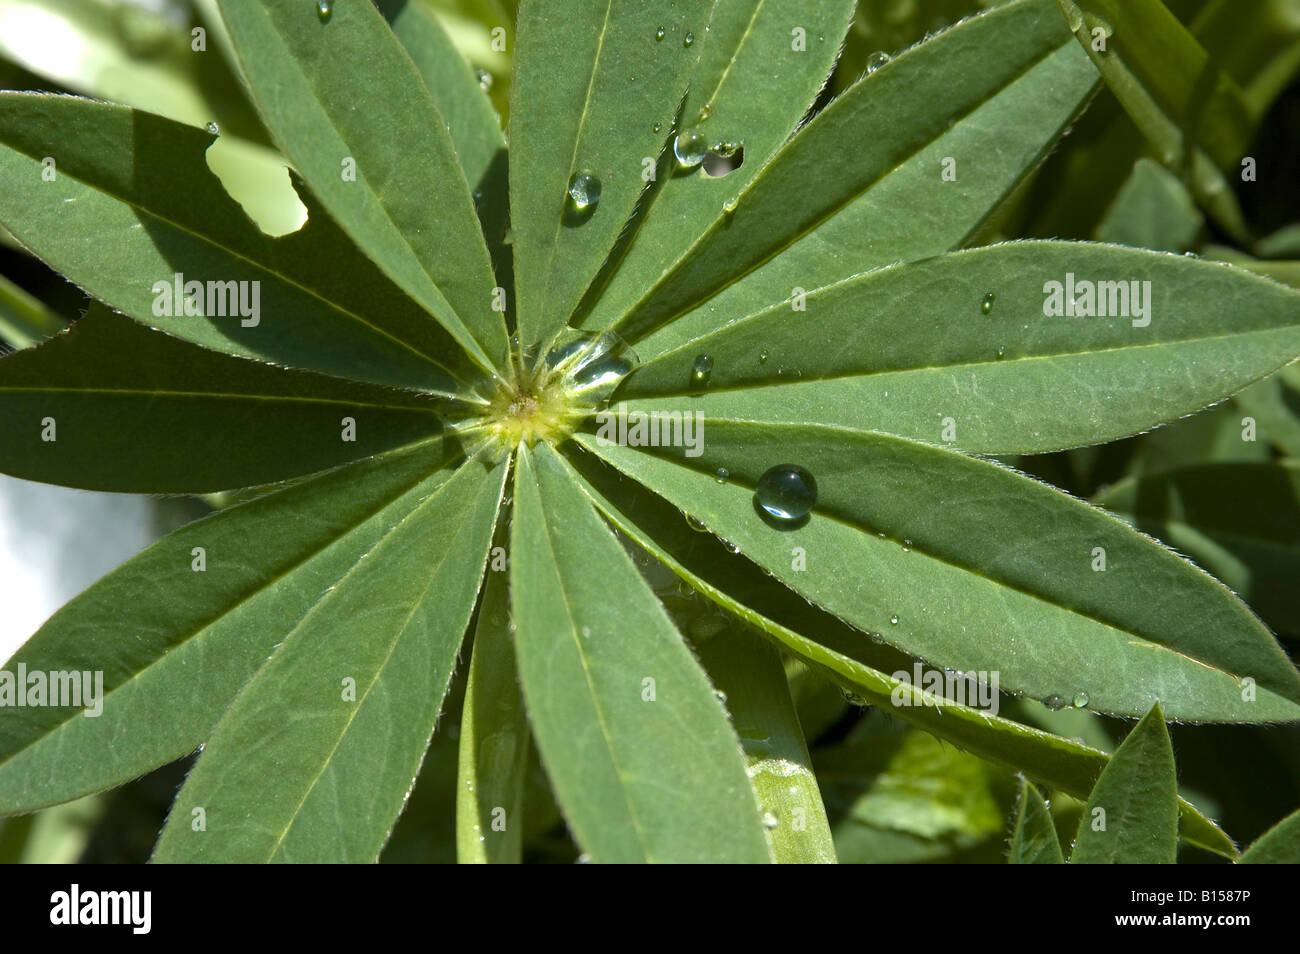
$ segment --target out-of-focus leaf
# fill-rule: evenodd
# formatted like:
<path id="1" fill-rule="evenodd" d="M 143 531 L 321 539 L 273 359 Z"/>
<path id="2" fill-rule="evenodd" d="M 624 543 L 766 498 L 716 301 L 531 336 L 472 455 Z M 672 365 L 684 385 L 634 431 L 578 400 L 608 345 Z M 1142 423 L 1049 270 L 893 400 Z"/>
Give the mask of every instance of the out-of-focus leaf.
<path id="1" fill-rule="evenodd" d="M 1300 864 L 1300 810 L 1285 818 L 1254 842 L 1238 859 L 1239 863 L 1266 864 Z"/>
<path id="2" fill-rule="evenodd" d="M 1187 189 L 1175 176 L 1159 164 L 1149 159 L 1141 159 L 1134 165 L 1132 174 L 1112 202 L 1105 217 L 1096 230 L 1096 238 L 1101 242 L 1172 252 L 1184 252 L 1196 246 L 1204 219 Z"/>

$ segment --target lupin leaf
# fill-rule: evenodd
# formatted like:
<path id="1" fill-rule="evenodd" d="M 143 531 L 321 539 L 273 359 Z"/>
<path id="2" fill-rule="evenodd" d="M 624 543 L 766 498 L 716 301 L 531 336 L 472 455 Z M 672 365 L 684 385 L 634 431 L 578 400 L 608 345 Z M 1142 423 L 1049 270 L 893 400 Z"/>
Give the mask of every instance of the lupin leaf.
<path id="1" fill-rule="evenodd" d="M 1048 807 L 1041 793 L 1027 780 L 1022 780 L 1012 837 L 1009 862 L 1015 864 L 1062 864 L 1064 861 L 1057 832 Z"/>
<path id="2" fill-rule="evenodd" d="M 169 493 L 197 493 L 253 486 L 321 470 L 427 438 L 441 430 L 440 403 L 415 393 L 278 368 L 197 348 L 96 306 L 70 330 L 39 346 L 0 360 L 0 413 L 9 423 L 0 434 L 0 471 L 28 479 L 103 491 Z"/>
<path id="3" fill-rule="evenodd" d="M 1300 864 L 1300 810 L 1288 816 L 1255 841 L 1238 859 L 1238 863 L 1261 864 Z"/>
<path id="4" fill-rule="evenodd" d="M 638 300 L 644 288 L 658 278 L 754 179 L 773 154 L 794 133 L 805 109 L 812 105 L 831 70 L 854 7 L 852 0 L 719 0 L 714 4 L 707 32 L 697 37 L 701 52 L 681 114 L 678 132 L 699 131 L 713 155 L 694 169 L 683 169 L 671 153 L 645 198 L 635 228 L 635 240 L 583 325 L 598 329 L 612 324 Z M 741 165 L 722 176 L 713 163 L 724 158 Z M 740 150 L 730 157 L 717 156 L 716 147 L 729 143 Z"/>
<path id="5" fill-rule="evenodd" d="M 471 459 L 416 504 L 299 620 L 222 716 L 175 802 L 152 859 L 156 862 L 372 862 L 377 859 L 411 790 L 437 719 L 482 577 L 506 471 L 504 463 L 489 468 Z"/>
<path id="6" fill-rule="evenodd" d="M 0 722 L 0 814 L 29 811 L 117 785 L 187 754 L 206 740 L 225 708 L 285 635 L 378 541 L 449 476 L 457 448 L 439 439 L 420 447 L 378 456 L 209 516 L 169 535 L 93 585 L 54 615 L 4 666 L 5 671 L 103 671 L 102 715 L 82 718 L 80 710 L 55 707 L 4 708 Z"/>
<path id="7" fill-rule="evenodd" d="M 517 675 L 510 619 L 507 569 L 497 564 L 495 547 L 477 621 L 461 720 L 456 795 L 457 858 L 460 863 L 518 863 L 521 856 L 523 792 L 530 745 L 530 732 Z"/>
<path id="8" fill-rule="evenodd" d="M 783 587 L 773 587 L 766 573 L 716 537 L 692 529 L 668 501 L 625 480 L 614 469 L 585 453 L 568 456 L 581 475 L 583 490 L 613 524 L 705 596 L 776 641 L 844 689 L 918 727 L 986 759 L 1025 772 L 1048 787 L 1085 799 L 1108 760 L 1106 752 L 931 693 L 912 681 L 911 660 L 875 640 L 868 640 L 836 618 L 810 605 Z M 1236 848 L 1227 834 L 1188 802 L 1179 800 L 1183 839 L 1224 857 L 1236 858 Z M 909 677 L 900 681 L 898 669 Z M 817 633 L 816 640 L 803 634 Z"/>
<path id="9" fill-rule="evenodd" d="M 737 319 L 710 334 L 691 340 L 642 366 L 619 393 L 628 397 L 654 397 L 646 409 L 697 408 L 707 416 L 752 421 L 816 422 L 883 431 L 981 454 L 1037 453 L 1122 438 L 1190 413 L 1276 370 L 1300 353 L 1300 293 L 1225 265 L 1154 252 L 1087 243 L 1017 242 L 966 251 L 864 274 Z M 1093 316 L 1045 313 L 1072 292 L 1082 308 L 1085 281 L 1093 293 Z M 714 362 L 706 393 L 700 394 L 690 376 L 694 360 L 703 353 Z M 1065 386 L 1073 392 L 1068 403 L 1055 399 Z M 1222 307 L 1226 299 L 1239 303 L 1241 312 Z"/>
<path id="10" fill-rule="evenodd" d="M 646 162 L 653 166 L 666 148 L 692 67 L 697 60 L 713 0 L 681 0 L 668 7 L 636 0 L 550 0 L 521 6 L 509 130 L 511 203 L 520 337 L 526 346 L 549 341 L 566 323 L 620 235 L 644 191 Z M 598 200 L 575 204 L 570 197 L 571 184 L 577 175 L 590 176 L 599 191 Z"/>
<path id="11" fill-rule="evenodd" d="M 860 252 L 847 274 L 840 265 L 828 279 L 801 254 L 786 260 L 776 273 L 782 280 L 778 294 L 762 294 L 762 306 L 790 297 L 790 283 L 812 288 L 874 266 L 940 253 L 960 244 L 1037 160 L 1081 106 L 1096 82 L 1095 71 L 1073 45 L 1056 8 L 1042 0 L 1016 0 L 965 22 L 904 53 L 845 92 L 789 141 L 736 199 L 734 211 L 717 210 L 713 223 L 662 277 L 642 286 L 640 301 L 616 327 L 630 341 L 644 337 L 767 262 L 811 240 L 818 256 L 842 257 L 840 230 L 851 236 L 846 247 Z M 1003 150 L 984 133 L 985 103 L 998 102 L 992 116 L 1013 105 L 1030 106 L 1028 135 L 1014 135 Z M 918 206 L 940 224 L 917 230 Z M 945 157 L 955 160 L 956 181 L 944 181 Z M 966 182 L 980 183 L 965 203 Z M 948 77 L 961 74 L 965 81 L 954 86 Z M 740 313 L 732 306 L 718 315 Z M 929 201 L 914 198 L 923 190 Z"/>
<path id="12" fill-rule="evenodd" d="M 1178 834 L 1177 788 L 1174 755 L 1160 704 L 1156 703 L 1120 745 L 1102 773 L 1085 806 L 1071 859 L 1072 864 L 1120 863 L 1125 864 L 1173 864 L 1176 859 Z"/>
<path id="13" fill-rule="evenodd" d="M 409 58 L 373 4 L 332 2 L 328 18 L 313 3 L 220 0 L 219 6 L 256 105 L 276 141 L 323 204 L 360 248 L 449 332 L 486 371 L 504 360 L 507 346 L 505 321 L 493 308 L 495 280 L 468 183 L 446 123 Z M 364 62 L 365 70 L 348 67 Z"/>
<path id="14" fill-rule="evenodd" d="M 1133 716 L 1160 698 L 1171 718 L 1184 721 L 1263 722 L 1300 719 L 1300 676 L 1266 628 L 1226 588 L 1181 558 L 1107 514 L 994 463 L 892 436 L 841 428 L 703 419 L 703 447 L 638 450 L 580 433 L 581 444 L 732 543 L 788 586 L 854 626 L 934 665 L 968 673 L 999 673 L 1000 687 L 1039 699 L 1073 701 L 1096 711 Z M 813 474 L 819 487 L 816 508 L 803 523 L 774 527 L 756 514 L 755 488 L 762 473 L 785 461 L 798 461 Z M 1258 683 L 1258 694 L 1243 687 L 1246 676 Z M 729 473 L 724 483 L 714 477 L 718 467 Z"/>
<path id="15" fill-rule="evenodd" d="M 622 548 L 576 486 L 567 468 L 549 447 L 538 445 L 536 451 L 520 450 L 512 527 L 511 598 L 519 669 L 529 715 L 541 755 L 566 818 L 580 845 L 595 862 L 661 861 L 761 862 L 772 860 L 737 739 L 704 673 Z"/>
<path id="16" fill-rule="evenodd" d="M 17 186 L 0 192 L 0 221 L 45 261 L 100 300 L 143 323 L 214 350 L 375 383 L 447 393 L 476 378 L 447 334 L 364 258 L 313 201 L 306 227 L 279 240 L 263 234 L 248 218 L 207 167 L 203 154 L 214 139 L 210 133 L 128 108 L 62 96 L 5 92 L 0 94 L 0 175 Z M 209 283 L 221 283 L 206 314 L 186 314 L 174 291 L 177 274 L 183 282 L 203 281 L 205 310 Z M 228 285 L 243 281 L 241 300 L 249 317 L 237 312 Z"/>

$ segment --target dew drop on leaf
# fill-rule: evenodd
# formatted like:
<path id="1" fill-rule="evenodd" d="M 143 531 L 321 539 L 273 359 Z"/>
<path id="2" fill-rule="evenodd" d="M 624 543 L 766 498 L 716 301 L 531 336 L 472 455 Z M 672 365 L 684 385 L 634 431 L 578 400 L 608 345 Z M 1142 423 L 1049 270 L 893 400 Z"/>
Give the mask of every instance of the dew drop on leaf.
<path id="1" fill-rule="evenodd" d="M 1081 709 L 1086 708 L 1089 702 L 1089 696 L 1084 690 L 1078 690 L 1074 695 L 1072 701 L 1073 707 Z"/>
<path id="2" fill-rule="evenodd" d="M 983 298 L 981 302 L 981 310 L 983 314 L 987 315 L 991 313 L 995 299 L 995 294 L 989 291 Z"/>
<path id="3" fill-rule="evenodd" d="M 656 41 L 661 41 L 666 37 L 666 33 L 665 28 L 661 27 L 657 29 L 655 36 Z"/>
<path id="4" fill-rule="evenodd" d="M 207 132 L 212 135 L 215 136 L 219 135 L 220 131 L 218 123 L 214 121 L 209 121 L 205 127 Z"/>
<path id="5" fill-rule="evenodd" d="M 694 41 L 694 36 L 692 32 L 688 32 L 684 37 L 683 44 L 685 47 L 689 47 L 693 45 Z"/>
<path id="6" fill-rule="evenodd" d="M 713 368 L 713 360 L 709 355 L 701 354 L 696 357 L 693 363 L 691 373 L 691 385 L 696 388 L 704 388 L 708 386 Z"/>
<path id="7" fill-rule="evenodd" d="M 1056 711 L 1063 709 L 1066 705 L 1065 700 L 1060 695 L 1052 694 L 1042 700 L 1044 705 L 1051 710 Z"/>
<path id="8" fill-rule="evenodd" d="M 697 532 L 706 532 L 708 528 L 705 524 L 687 512 L 685 515 L 686 522 L 691 529 Z"/>
<path id="9" fill-rule="evenodd" d="M 680 167 L 684 169 L 696 168 L 703 163 L 708 151 L 705 138 L 698 130 L 693 129 L 680 132 L 674 140 L 674 155 Z"/>
<path id="10" fill-rule="evenodd" d="M 492 88 L 494 80 L 492 74 L 486 70 L 481 68 L 475 70 L 475 75 L 480 89 L 486 92 Z"/>
<path id="11" fill-rule="evenodd" d="M 867 59 L 866 64 L 866 71 L 868 74 L 873 73 L 888 63 L 891 60 L 890 55 L 882 51 L 873 52 Z"/>
<path id="12" fill-rule="evenodd" d="M 764 364 L 768 361 L 769 357 L 769 353 L 766 349 L 759 351 L 758 359 L 760 364 Z"/>
<path id="13" fill-rule="evenodd" d="M 765 828 L 769 830 L 776 829 L 779 825 L 779 820 L 776 815 L 769 811 L 764 811 L 762 818 L 762 822 Z"/>
<path id="14" fill-rule="evenodd" d="M 802 467 L 792 464 L 780 464 L 769 469 L 760 477 L 755 492 L 755 498 L 759 506 L 768 514 L 777 520 L 791 522 L 801 520 L 809 514 L 817 499 L 817 484 L 812 474 Z"/>
<path id="15" fill-rule="evenodd" d="M 729 472 L 727 468 L 723 467 L 718 467 L 715 472 L 715 476 L 716 482 L 721 484 L 726 482 L 729 478 Z"/>
<path id="16" fill-rule="evenodd" d="M 322 24 L 328 23 L 332 16 L 333 10 L 333 5 L 332 0 L 317 0 L 316 6 L 316 10 L 318 18 Z"/>
<path id="17" fill-rule="evenodd" d="M 896 615 L 892 615 L 889 621 L 891 625 L 897 625 L 899 622 L 899 617 Z"/>
<path id="18" fill-rule="evenodd" d="M 574 174 L 570 180 L 568 188 L 568 196 L 572 209 L 577 212 L 584 212 L 593 211 L 600 201 L 601 195 L 601 184 L 598 178 L 586 172 L 580 172 Z"/>

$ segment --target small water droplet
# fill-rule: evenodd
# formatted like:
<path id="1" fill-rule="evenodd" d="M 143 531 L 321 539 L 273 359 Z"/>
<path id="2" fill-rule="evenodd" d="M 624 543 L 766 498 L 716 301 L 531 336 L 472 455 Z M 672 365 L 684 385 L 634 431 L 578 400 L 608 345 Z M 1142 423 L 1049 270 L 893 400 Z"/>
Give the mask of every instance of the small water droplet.
<path id="1" fill-rule="evenodd" d="M 760 364 L 764 364 L 768 361 L 769 357 L 769 353 L 766 349 L 759 351 L 758 359 Z"/>
<path id="2" fill-rule="evenodd" d="M 662 27 L 657 29 L 655 36 L 656 41 L 662 41 L 666 36 L 666 30 Z"/>
<path id="3" fill-rule="evenodd" d="M 1089 701 L 1089 697 L 1085 690 L 1078 690 L 1074 695 L 1072 701 L 1073 706 L 1080 709 L 1087 708 Z"/>
<path id="4" fill-rule="evenodd" d="M 662 123 L 657 122 L 653 124 L 653 132 L 657 133 L 661 132 L 662 128 Z"/>
<path id="5" fill-rule="evenodd" d="M 991 313 L 995 299 L 995 294 L 989 291 L 983 298 L 981 302 L 981 310 L 983 314 L 987 315 Z"/>
<path id="6" fill-rule="evenodd" d="M 704 353 L 696 357 L 693 363 L 691 373 L 691 385 L 696 388 L 703 388 L 707 387 L 711 378 L 714 363 L 712 358 Z"/>
<path id="7" fill-rule="evenodd" d="M 852 692 L 841 687 L 840 692 L 844 700 L 850 705 L 862 708 L 869 706 L 870 702 L 866 697 Z"/>
<path id="8" fill-rule="evenodd" d="M 772 830 L 778 827 L 780 823 L 778 817 L 770 811 L 764 811 L 762 818 L 762 822 L 765 828 L 769 830 Z"/>
<path id="9" fill-rule="evenodd" d="M 713 109 L 712 103 L 707 103 L 699 110 L 698 117 L 698 121 L 703 122 L 707 120 L 711 117 Z"/>
<path id="10" fill-rule="evenodd" d="M 867 59 L 866 64 L 866 71 L 868 74 L 873 73 L 878 70 L 889 62 L 891 58 L 889 54 L 882 51 L 873 52 Z"/>
<path id="11" fill-rule="evenodd" d="M 1063 709 L 1066 704 L 1065 700 L 1060 696 L 1056 694 L 1052 694 L 1042 700 L 1044 705 L 1051 710 L 1056 711 Z"/>
<path id="12" fill-rule="evenodd" d="M 322 24 L 328 23 L 332 16 L 333 10 L 333 5 L 332 0 L 317 0 L 316 6 L 316 10 L 318 18 Z"/>
<path id="13" fill-rule="evenodd" d="M 714 694 L 718 701 L 724 705 L 725 705 L 727 701 L 727 697 L 726 693 L 720 690 L 715 689 Z"/>
<path id="14" fill-rule="evenodd" d="M 1000 361 L 1004 359 L 1006 352 L 1005 348 L 999 347 L 996 353 L 996 359 Z"/>
<path id="15" fill-rule="evenodd" d="M 889 620 L 891 625 L 897 625 L 899 622 L 899 617 L 896 615 L 892 615 Z"/>
<path id="16" fill-rule="evenodd" d="M 697 532 L 706 532 L 708 529 L 706 525 L 691 514 L 686 513 L 685 518 L 688 525 L 693 530 Z"/>
<path id="17" fill-rule="evenodd" d="M 215 121 L 211 121 L 206 124 L 206 131 L 213 136 L 218 136 L 220 132 L 219 125 Z"/>
<path id="18" fill-rule="evenodd" d="M 723 467 L 718 467 L 715 472 L 715 479 L 717 483 L 726 483 L 730 476 L 727 468 Z"/>
<path id="19" fill-rule="evenodd" d="M 481 68 L 475 70 L 475 75 L 480 89 L 486 92 L 491 89 L 494 81 L 492 74 L 486 70 Z"/>
<path id="20" fill-rule="evenodd" d="M 688 32 L 684 37 L 683 44 L 685 47 L 689 47 L 693 45 L 694 41 L 694 36 L 692 32 Z"/>
<path id="21" fill-rule="evenodd" d="M 781 464 L 768 469 L 759 479 L 755 492 L 755 499 L 764 512 L 781 521 L 792 522 L 801 520 L 809 514 L 817 499 L 817 484 L 812 474 L 802 467 L 792 464 Z"/>
<path id="22" fill-rule="evenodd" d="M 674 141 L 674 155 L 679 165 L 684 169 L 696 168 L 703 163 L 708 151 L 705 138 L 698 130 L 690 129 L 679 133 Z"/>

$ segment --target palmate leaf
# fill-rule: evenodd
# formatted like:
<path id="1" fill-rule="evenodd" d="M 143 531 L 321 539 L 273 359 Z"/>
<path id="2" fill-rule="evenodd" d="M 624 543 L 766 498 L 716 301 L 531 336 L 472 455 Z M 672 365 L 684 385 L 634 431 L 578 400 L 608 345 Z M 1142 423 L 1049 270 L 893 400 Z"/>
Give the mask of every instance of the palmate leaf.
<path id="1" fill-rule="evenodd" d="M 103 672 L 103 713 L 85 718 L 79 709 L 6 707 L 0 720 L 0 814 L 29 811 L 117 785 L 191 752 L 206 739 L 232 698 L 294 625 L 405 516 L 448 478 L 459 451 L 439 438 L 407 450 L 393 452 L 335 470 L 298 485 L 222 511 L 171 534 L 107 576 L 62 608 L 5 665 L 5 670 Z M 194 569 L 202 547 L 203 570 Z"/>
<path id="2" fill-rule="evenodd" d="M 521 340 L 527 345 L 548 340 L 564 325 L 615 242 L 643 191 L 643 159 L 658 160 L 700 50 L 693 37 L 704 35 L 713 0 L 680 0 L 669 7 L 635 0 L 553 0 L 521 6 L 510 124 L 511 204 Z M 581 173 L 599 180 L 599 204 L 575 208 L 569 204 L 570 182 Z"/>
<path id="3" fill-rule="evenodd" d="M 448 334 L 366 260 L 314 202 L 309 202 L 309 222 L 301 231 L 276 240 L 262 233 L 226 193 L 203 159 L 212 134 L 145 113 L 65 96 L 0 92 L 0 176 L 21 186 L 0 191 L 0 221 L 44 261 L 103 302 L 147 324 L 211 349 L 365 381 L 449 394 L 477 376 Z M 155 283 L 173 284 L 178 273 L 188 282 L 247 282 L 247 304 L 257 281 L 260 314 L 254 325 L 226 304 L 225 315 L 185 315 L 176 301 L 168 314 L 155 314 Z M 45 157 L 55 159 L 53 181 L 43 179 Z"/>
<path id="4" fill-rule="evenodd" d="M 1127 864 L 1175 863 L 1178 835 L 1177 788 L 1174 755 L 1160 704 L 1156 703 L 1119 746 L 1098 781 L 1085 806 L 1071 859 L 1074 864 L 1122 863 Z"/>
<path id="5" fill-rule="evenodd" d="M 1106 752 L 933 694 L 912 681 L 911 660 L 876 639 L 868 639 L 836 617 L 819 610 L 783 586 L 773 586 L 767 573 L 711 534 L 695 531 L 668 501 L 626 480 L 616 470 L 587 454 L 570 454 L 567 458 L 580 473 L 584 490 L 614 525 L 720 607 L 746 621 L 849 692 L 983 758 L 1027 773 L 1045 785 L 1085 799 L 1108 760 Z M 1220 828 L 1186 801 L 1179 800 L 1183 839 L 1229 859 L 1236 856 L 1236 847 Z M 905 681 L 886 674 L 900 670 L 909 676 Z"/>
<path id="6" fill-rule="evenodd" d="M 438 717 L 462 639 L 478 593 L 507 467 L 470 460 L 420 501 L 320 599 L 294 627 L 221 718 L 177 798 L 154 853 L 155 862 L 367 862 L 376 860 L 408 796 Z"/>
<path id="7" fill-rule="evenodd" d="M 1022 780 L 1011 843 L 1009 862 L 1015 864 L 1060 864 L 1064 862 L 1058 835 L 1049 809 L 1041 793 L 1028 780 Z"/>
<path id="8" fill-rule="evenodd" d="M 423 395 L 278 368 L 201 349 L 96 306 L 70 330 L 37 347 L 0 359 L 0 416 L 10 423 L 0 433 L 0 471 L 23 478 L 102 491 L 170 493 L 197 493 L 253 486 L 321 470 L 428 438 L 440 430 L 439 403 Z"/>
<path id="9" fill-rule="evenodd" d="M 632 562 L 575 484 L 570 471 L 548 446 L 519 454 L 511 542 L 511 598 L 518 665 L 529 715 L 541 755 L 566 818 L 580 845 L 597 862 L 660 861 L 760 862 L 772 859 L 737 739 L 709 682 Z"/>
<path id="10" fill-rule="evenodd" d="M 838 98 L 784 146 L 727 209 L 715 208 L 713 222 L 663 274 L 639 283 L 640 300 L 614 327 L 628 339 L 640 339 L 775 257 L 782 256 L 757 303 L 761 307 L 788 298 L 794 285 L 811 289 L 876 265 L 936 254 L 960 244 L 1039 158 L 1078 110 L 1096 81 L 1096 72 L 1072 45 L 1057 10 L 1041 0 L 1019 0 L 944 32 L 893 60 Z M 1027 108 L 1026 133 L 1013 133 L 1004 150 L 983 124 L 1015 107 Z M 956 182 L 943 181 L 945 156 L 956 160 Z M 743 313 L 730 301 L 717 314 Z M 921 214 L 928 219 L 926 228 L 916 228 Z M 963 76 L 955 86 L 948 77 Z"/>
<path id="11" fill-rule="evenodd" d="M 325 207 L 364 252 L 444 326 L 485 370 L 503 365 L 507 348 L 505 322 L 492 307 L 495 282 L 488 250 L 478 226 L 472 195 L 445 121 L 411 61 L 381 15 L 370 3 L 336 3 L 325 23 L 316 6 L 285 0 L 218 0 L 256 106 L 274 137 Z M 345 63 L 367 63 L 365 71 L 346 68 Z M 352 162 L 355 179 L 343 174 Z"/>
<path id="12" fill-rule="evenodd" d="M 998 672 L 1001 688 L 1043 700 L 1080 698 L 1095 711 L 1132 716 L 1160 698 L 1171 720 L 1271 722 L 1300 718 L 1300 676 L 1266 628 L 1226 588 L 1161 546 L 1100 511 L 993 463 L 896 437 L 844 428 L 752 423 L 704 418 L 702 456 L 688 459 L 680 448 L 661 448 L 657 453 L 609 444 L 589 434 L 576 436 L 582 444 L 725 539 L 788 586 L 856 627 L 932 664 L 965 672 Z M 796 460 L 818 479 L 818 504 L 806 525 L 777 530 L 755 515 L 754 487 L 769 466 Z M 1258 697 L 1242 688 L 1246 676 L 1258 683 Z M 714 478 L 718 467 L 729 472 L 725 483 Z"/>
<path id="13" fill-rule="evenodd" d="M 619 395 L 656 398 L 645 409 L 698 409 L 710 417 L 756 421 L 816 422 L 883 431 L 983 454 L 1037 453 L 1124 437 L 1192 412 L 1282 366 L 1300 353 L 1300 293 L 1228 266 L 1164 254 L 1085 243 L 1018 242 L 961 252 L 872 272 L 823 288 L 809 290 L 801 312 L 785 301 L 736 319 L 641 366 Z M 1123 283 L 1127 309 L 1103 290 L 1108 317 L 1049 316 L 1047 282 L 1058 282 L 1064 295 L 1071 273 L 1078 281 Z M 693 396 L 692 366 L 701 353 L 714 361 L 707 394 Z M 1144 316 L 1129 295 L 1136 280 L 1143 297 Z M 1068 403 L 1057 399 L 1065 381 L 1073 391 Z"/>

